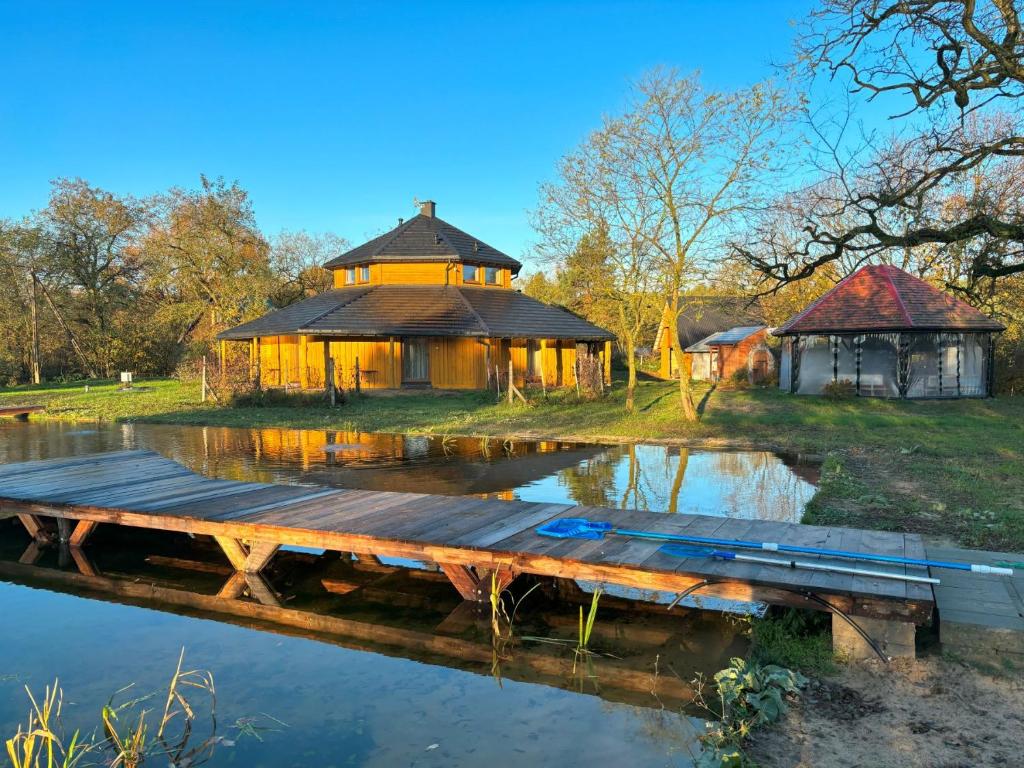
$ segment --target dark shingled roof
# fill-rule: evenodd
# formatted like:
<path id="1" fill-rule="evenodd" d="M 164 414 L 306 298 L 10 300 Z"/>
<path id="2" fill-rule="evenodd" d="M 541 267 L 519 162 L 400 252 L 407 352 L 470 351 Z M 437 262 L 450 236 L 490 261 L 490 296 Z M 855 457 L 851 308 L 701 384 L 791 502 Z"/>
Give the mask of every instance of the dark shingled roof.
<path id="1" fill-rule="evenodd" d="M 295 303 L 220 333 L 217 338 L 228 339 L 248 339 L 260 336 L 287 335 L 296 333 L 296 329 L 312 322 L 324 315 L 368 292 L 371 286 L 362 286 L 330 290 L 307 299 Z"/>
<path id="2" fill-rule="evenodd" d="M 918 278 L 891 265 L 869 265 L 846 277 L 802 312 L 787 321 L 773 332 L 778 336 L 808 333 L 838 333 L 858 331 L 1002 331 L 1005 327 L 964 302 L 947 294 Z"/>
<path id="3" fill-rule="evenodd" d="M 745 297 L 723 296 L 694 296 L 680 298 L 681 311 L 678 321 L 678 328 L 680 345 L 684 350 L 715 333 L 739 326 L 746 326 L 763 324 L 764 320 L 759 302 Z M 660 347 L 663 328 L 659 328 L 655 348 Z"/>
<path id="4" fill-rule="evenodd" d="M 435 285 L 378 285 L 332 290 L 221 333 L 221 339 L 247 339 L 259 336 L 303 334 L 366 337 L 395 336 L 458 336 L 492 338 L 568 338 L 584 341 L 612 340 L 613 334 L 562 308 L 548 305 L 509 289 Z"/>
<path id="5" fill-rule="evenodd" d="M 428 262 L 463 261 L 492 266 L 509 268 L 516 274 L 521 268 L 521 263 L 437 217 L 419 214 L 386 233 L 365 243 L 326 263 L 324 268 L 331 269 L 366 263 L 393 262 Z"/>

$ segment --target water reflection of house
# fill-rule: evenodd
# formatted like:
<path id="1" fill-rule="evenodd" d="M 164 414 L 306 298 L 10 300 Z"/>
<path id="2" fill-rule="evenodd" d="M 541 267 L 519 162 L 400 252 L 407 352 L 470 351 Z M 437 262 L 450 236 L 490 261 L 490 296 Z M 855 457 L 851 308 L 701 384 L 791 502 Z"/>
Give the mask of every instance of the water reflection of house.
<path id="1" fill-rule="evenodd" d="M 784 338 L 779 383 L 781 389 L 802 394 L 820 394 L 833 382 L 848 381 L 859 396 L 914 398 L 986 397 L 993 394 L 994 340 L 1004 326 L 962 301 L 891 265 L 872 265 L 861 268 L 773 332 Z"/>
<path id="2" fill-rule="evenodd" d="M 424 202 L 419 215 L 325 264 L 335 277 L 333 289 L 223 332 L 221 340 L 249 341 L 252 373 L 267 387 L 323 388 L 329 359 L 333 365 L 336 385 L 349 389 L 359 368 L 361 386 L 367 389 L 410 387 L 487 388 L 496 372 L 506 376 L 511 364 L 516 382 L 543 380 L 548 386 L 573 385 L 576 356 L 583 350 L 602 358 L 606 377 L 610 376 L 611 333 L 562 308 L 540 302 L 511 288 L 521 263 L 437 217 L 434 202 Z"/>
<path id="3" fill-rule="evenodd" d="M 397 490 L 448 495 L 487 495 L 508 499 L 514 498 L 514 489 L 587 461 L 606 449 L 599 445 L 581 445 L 547 441 L 519 443 L 502 440 L 333 431 L 275 429 L 252 430 L 254 454 L 264 461 L 284 466 L 297 464 L 303 468 L 302 481 L 341 487 L 354 487 L 367 490 Z"/>

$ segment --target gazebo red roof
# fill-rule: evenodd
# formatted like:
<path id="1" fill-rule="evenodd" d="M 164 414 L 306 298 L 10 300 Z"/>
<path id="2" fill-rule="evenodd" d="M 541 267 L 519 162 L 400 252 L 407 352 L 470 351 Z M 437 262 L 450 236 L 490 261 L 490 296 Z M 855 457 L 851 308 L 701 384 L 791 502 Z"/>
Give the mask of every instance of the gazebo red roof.
<path id="1" fill-rule="evenodd" d="M 960 331 L 975 332 L 1000 331 L 1006 328 L 963 301 L 943 292 L 919 278 L 890 265 L 868 265 L 848 276 L 804 310 L 788 320 L 773 332 L 778 336 L 801 334 L 832 334 L 862 331 Z"/>

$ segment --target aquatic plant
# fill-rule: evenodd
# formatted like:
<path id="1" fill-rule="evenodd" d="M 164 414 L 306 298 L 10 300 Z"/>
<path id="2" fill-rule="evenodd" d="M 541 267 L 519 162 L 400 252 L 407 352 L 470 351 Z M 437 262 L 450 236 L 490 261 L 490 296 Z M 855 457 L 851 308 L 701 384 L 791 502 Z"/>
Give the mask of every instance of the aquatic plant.
<path id="1" fill-rule="evenodd" d="M 578 641 L 574 653 L 573 674 L 576 674 L 578 663 L 582 660 L 586 662 L 589 670 L 591 652 L 589 647 L 591 637 L 596 620 L 598 605 L 603 592 L 602 588 L 597 587 L 592 594 L 591 604 L 585 620 L 583 606 L 579 606 L 579 628 Z"/>
<path id="2" fill-rule="evenodd" d="M 84 739 L 77 729 L 69 740 L 65 738 L 62 720 L 63 693 L 58 681 L 47 687 L 41 705 L 26 685 L 26 691 L 31 705 L 26 728 L 19 727 L 15 735 L 6 741 L 7 754 L 15 768 L 74 768 L 89 754 L 91 765 L 101 765 L 110 768 L 137 768 L 155 757 L 159 764 L 179 768 L 199 765 L 211 759 L 216 746 L 232 747 L 236 741 L 217 734 L 216 695 L 212 673 L 204 670 L 184 670 L 184 649 L 168 686 L 161 718 L 153 730 L 151 712 L 145 705 L 158 694 L 152 693 L 118 703 L 117 699 L 133 687 L 129 686 L 115 693 L 103 708 L 101 714 L 102 727 Z M 272 726 L 259 725 L 254 718 L 237 720 L 230 728 L 238 738 L 247 735 L 259 738 L 260 731 L 272 730 Z M 208 731 L 204 738 L 197 738 L 197 725 L 203 711 L 208 722 Z M 284 723 L 264 714 L 276 726 L 286 727 Z"/>
<path id="3" fill-rule="evenodd" d="M 79 741 L 80 735 L 76 730 L 65 746 L 61 717 L 63 701 L 63 693 L 56 679 L 52 687 L 47 687 L 40 705 L 26 686 L 31 706 L 25 730 L 19 725 L 16 735 L 6 741 L 7 754 L 14 768 L 74 768 L 92 747 L 90 742 L 83 743 Z"/>

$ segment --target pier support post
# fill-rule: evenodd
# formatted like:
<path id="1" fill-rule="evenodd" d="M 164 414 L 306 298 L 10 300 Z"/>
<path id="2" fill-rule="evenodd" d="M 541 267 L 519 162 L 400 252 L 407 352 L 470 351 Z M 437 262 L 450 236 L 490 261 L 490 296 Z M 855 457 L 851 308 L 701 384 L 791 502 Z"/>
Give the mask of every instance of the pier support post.
<path id="1" fill-rule="evenodd" d="M 228 578 L 218 593 L 218 597 L 226 599 L 236 599 L 241 598 L 247 588 L 250 594 L 255 601 L 263 605 L 280 607 L 281 603 L 276 593 L 263 576 L 258 573 L 237 571 Z"/>
<path id="2" fill-rule="evenodd" d="M 98 522 L 87 520 L 79 520 L 71 534 L 68 542 L 71 548 L 81 548 L 98 525 Z"/>
<path id="3" fill-rule="evenodd" d="M 248 548 L 240 541 L 230 537 L 220 536 L 213 536 L 236 571 L 244 573 L 259 573 L 269 562 L 279 549 L 281 545 L 268 542 L 256 541 Z"/>
<path id="4" fill-rule="evenodd" d="M 915 658 L 915 627 L 914 623 L 854 616 L 854 621 L 879 645 L 884 653 L 891 657 Z M 834 651 L 852 660 L 875 658 L 876 654 L 867 642 L 844 620 L 836 614 L 832 614 L 832 635 Z"/>
<path id="5" fill-rule="evenodd" d="M 17 516 L 29 534 L 36 541 L 42 543 L 50 543 L 51 538 L 41 520 L 35 515 L 20 512 Z"/>
<path id="6" fill-rule="evenodd" d="M 491 581 L 492 571 L 463 565 L 440 563 L 440 567 L 464 599 L 480 602 L 489 600 L 492 586 Z M 499 568 L 494 572 L 496 577 L 496 587 L 499 592 L 508 587 L 517 575 L 511 568 Z"/>

